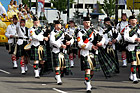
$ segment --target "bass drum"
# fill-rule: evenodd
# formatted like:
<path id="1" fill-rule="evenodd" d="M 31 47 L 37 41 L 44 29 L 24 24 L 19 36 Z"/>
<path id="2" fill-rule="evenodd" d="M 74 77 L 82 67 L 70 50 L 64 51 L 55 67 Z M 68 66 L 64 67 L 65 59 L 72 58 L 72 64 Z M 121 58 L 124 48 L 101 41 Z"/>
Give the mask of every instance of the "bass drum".
<path id="1" fill-rule="evenodd" d="M 30 57 L 31 53 L 31 43 L 30 43 L 26 45 L 25 44 L 24 50 L 25 50 L 28 57 Z"/>

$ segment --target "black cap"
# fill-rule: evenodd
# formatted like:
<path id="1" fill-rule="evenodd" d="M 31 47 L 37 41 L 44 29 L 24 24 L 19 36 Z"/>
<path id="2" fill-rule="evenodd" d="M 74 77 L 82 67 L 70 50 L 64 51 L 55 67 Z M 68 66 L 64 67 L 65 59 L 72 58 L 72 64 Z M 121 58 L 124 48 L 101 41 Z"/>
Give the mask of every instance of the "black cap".
<path id="1" fill-rule="evenodd" d="M 88 17 L 83 17 L 83 21 L 90 21 L 90 18 Z"/>
<path id="2" fill-rule="evenodd" d="M 109 17 L 105 17 L 107 18 L 104 18 L 104 22 L 107 21 L 111 21 Z"/>
<path id="3" fill-rule="evenodd" d="M 33 19 L 33 21 L 38 21 L 39 20 L 37 16 L 34 16 Z"/>
<path id="4" fill-rule="evenodd" d="M 17 16 L 15 15 L 13 15 L 13 20 L 18 20 Z"/>
<path id="5" fill-rule="evenodd" d="M 126 13 L 122 13 L 122 17 L 123 15 L 127 16 Z"/>
<path id="6" fill-rule="evenodd" d="M 23 21 L 21 22 L 25 22 L 25 19 L 21 19 L 20 22 Z"/>
<path id="7" fill-rule="evenodd" d="M 54 20 L 54 24 L 61 24 L 59 20 Z"/>
<path id="8" fill-rule="evenodd" d="M 131 16 L 130 15 L 129 20 L 132 19 L 136 19 L 135 16 Z"/>
<path id="9" fill-rule="evenodd" d="M 74 21 L 72 20 L 70 20 L 69 23 L 74 23 Z"/>

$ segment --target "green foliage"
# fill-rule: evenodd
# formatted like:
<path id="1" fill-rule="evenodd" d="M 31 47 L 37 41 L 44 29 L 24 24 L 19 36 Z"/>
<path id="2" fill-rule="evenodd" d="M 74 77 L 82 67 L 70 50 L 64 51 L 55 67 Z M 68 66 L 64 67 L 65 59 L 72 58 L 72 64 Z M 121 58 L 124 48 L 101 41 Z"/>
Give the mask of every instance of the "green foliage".
<path id="1" fill-rule="evenodd" d="M 52 0 L 49 2 L 53 3 L 54 7 L 61 12 L 66 10 L 67 8 L 67 0 Z M 74 3 L 74 0 L 70 0 L 70 4 Z"/>
<path id="2" fill-rule="evenodd" d="M 29 6 L 29 0 L 22 0 L 23 5 L 27 4 L 28 8 Z M 31 7 L 33 4 L 34 3 L 31 3 Z"/>
<path id="3" fill-rule="evenodd" d="M 108 16 L 110 17 L 115 14 L 115 1 L 117 0 L 104 0 L 104 4 L 103 8 L 105 12 L 107 15 Z"/>
<path id="4" fill-rule="evenodd" d="M 28 6 L 29 2 L 28 1 L 30 0 L 22 0 L 22 2 L 25 6 L 26 3 Z"/>
<path id="5" fill-rule="evenodd" d="M 98 0 L 97 3 L 99 9 L 99 13 L 103 13 L 101 9 L 102 9 L 102 6 Z"/>

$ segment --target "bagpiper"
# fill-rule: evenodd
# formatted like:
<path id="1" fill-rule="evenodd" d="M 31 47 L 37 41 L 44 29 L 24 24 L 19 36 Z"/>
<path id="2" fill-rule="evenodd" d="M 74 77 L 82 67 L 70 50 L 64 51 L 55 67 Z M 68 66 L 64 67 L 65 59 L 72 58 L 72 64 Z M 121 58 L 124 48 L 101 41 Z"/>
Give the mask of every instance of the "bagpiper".
<path id="1" fill-rule="evenodd" d="M 67 48 L 71 45 L 72 45 L 74 41 L 72 37 L 70 37 L 67 35 L 66 34 L 64 29 L 60 29 L 62 28 L 62 26 L 59 20 L 56 20 L 54 21 L 55 25 L 54 29 L 50 34 L 50 43 L 52 47 L 53 61 L 54 66 L 55 70 L 55 78 L 57 82 L 58 85 L 62 85 L 62 83 L 61 76 L 65 74 L 64 73 L 67 75 L 69 74 L 70 66 L 67 53 Z"/>
<path id="2" fill-rule="evenodd" d="M 41 67 L 40 67 L 42 63 L 43 65 L 46 59 L 47 61 L 46 47 L 44 45 L 44 41 L 48 41 L 48 37 L 46 37 L 42 34 L 44 34 L 43 28 L 42 30 L 42 27 L 40 27 L 40 22 L 39 20 L 35 15 L 33 19 L 34 26 L 30 29 L 29 30 L 30 34 L 31 44 L 30 43 L 31 47 L 31 55 L 30 59 L 33 60 L 34 60 L 33 69 L 34 67 L 35 78 L 40 78 L 40 75 L 39 75 Z"/>
<path id="3" fill-rule="evenodd" d="M 104 41 L 99 42 L 98 41 L 97 46 L 92 43 L 94 39 L 94 35 L 96 31 L 90 27 L 90 18 L 88 17 L 84 17 L 83 21 L 84 29 L 83 29 L 78 32 L 77 39 L 78 45 L 80 49 L 81 47 L 80 53 L 81 57 L 80 55 L 81 61 L 81 70 L 84 71 L 85 71 L 85 80 L 84 84 L 85 82 L 87 92 L 90 93 L 91 91 L 92 86 L 91 85 L 90 80 L 92 79 L 93 75 L 94 66 L 93 63 L 94 65 L 92 58 L 94 57 L 90 54 L 90 50 L 97 50 L 98 48 L 98 46 L 102 46 L 102 44 Z"/>
<path id="4" fill-rule="evenodd" d="M 70 20 L 69 23 L 69 25 L 67 29 L 66 30 L 67 34 L 68 34 L 72 37 L 74 38 L 74 42 L 73 47 L 72 45 L 70 51 L 69 56 L 71 68 L 75 67 L 74 66 L 74 58 L 76 57 L 77 51 L 77 45 L 76 41 L 77 43 L 76 32 L 75 34 L 76 29 L 75 22 L 72 20 Z"/>
<path id="5" fill-rule="evenodd" d="M 16 29 L 18 20 L 16 16 L 14 16 L 13 19 L 13 24 L 12 24 L 7 27 L 5 35 L 8 39 L 8 45 L 9 43 L 8 50 L 9 54 L 11 54 L 11 58 L 13 63 L 13 69 L 17 69 L 18 65 L 17 64 L 17 59 L 16 54 L 17 48 L 16 47 L 17 37 L 18 37 Z"/>
<path id="6" fill-rule="evenodd" d="M 139 25 L 137 23 L 137 18 L 136 20 L 135 16 L 131 16 L 129 17 L 129 21 L 130 25 L 129 26 L 125 28 L 124 35 L 124 39 L 127 43 L 126 49 L 129 51 L 129 55 L 128 55 L 130 59 L 131 65 L 131 73 L 129 79 L 131 82 L 132 80 L 134 84 L 137 84 L 138 83 L 138 79 L 136 74 L 138 69 L 138 73 L 140 77 L 140 68 L 139 53 L 140 49 L 139 45 L 140 41 L 140 37 L 138 36 L 140 36 L 140 32 Z"/>
<path id="7" fill-rule="evenodd" d="M 117 72 L 119 73 L 119 65 L 117 53 L 116 46 L 116 42 L 120 40 L 119 39 L 121 36 L 117 31 L 114 26 L 113 27 L 111 21 L 109 17 L 106 17 L 104 20 L 105 27 L 104 31 L 105 29 L 104 33 L 105 39 L 106 39 L 104 47 L 106 51 L 110 56 L 111 58 L 112 56 L 115 60 L 116 63 L 117 61 L 116 66 L 118 70 Z"/>

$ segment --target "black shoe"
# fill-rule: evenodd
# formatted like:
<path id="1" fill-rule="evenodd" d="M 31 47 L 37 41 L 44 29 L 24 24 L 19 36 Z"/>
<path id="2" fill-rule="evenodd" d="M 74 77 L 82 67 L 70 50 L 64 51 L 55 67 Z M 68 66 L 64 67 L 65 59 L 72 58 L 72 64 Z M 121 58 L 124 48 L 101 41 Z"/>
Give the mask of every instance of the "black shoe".
<path id="1" fill-rule="evenodd" d="M 20 74 L 25 75 L 27 73 L 22 73 Z"/>
<path id="2" fill-rule="evenodd" d="M 39 75 L 38 77 L 36 77 L 34 78 L 40 79 Z"/>
<path id="3" fill-rule="evenodd" d="M 139 83 L 137 79 L 136 81 L 133 81 L 133 84 L 135 84 Z"/>
<path id="4" fill-rule="evenodd" d="M 13 67 L 13 69 L 17 69 L 19 67 Z"/>
<path id="5" fill-rule="evenodd" d="M 133 81 L 133 80 L 129 78 L 129 81 Z"/>
<path id="6" fill-rule="evenodd" d="M 71 66 L 71 68 L 74 68 L 74 66 Z"/>
<path id="7" fill-rule="evenodd" d="M 122 68 L 126 68 L 128 66 L 122 66 Z"/>
<path id="8" fill-rule="evenodd" d="M 91 90 L 87 90 L 87 92 L 85 93 L 91 93 Z"/>
<path id="9" fill-rule="evenodd" d="M 61 85 L 62 85 L 62 82 L 56 84 Z"/>

